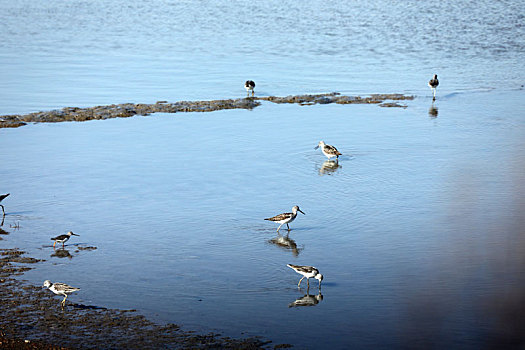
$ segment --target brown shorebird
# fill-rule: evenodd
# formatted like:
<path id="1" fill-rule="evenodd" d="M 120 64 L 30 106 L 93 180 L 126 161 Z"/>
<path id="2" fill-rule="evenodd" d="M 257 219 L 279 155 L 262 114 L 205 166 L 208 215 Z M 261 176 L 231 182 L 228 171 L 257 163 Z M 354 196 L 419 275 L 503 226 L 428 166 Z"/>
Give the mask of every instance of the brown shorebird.
<path id="1" fill-rule="evenodd" d="M 292 222 L 296 217 L 298 211 L 305 215 L 305 213 L 301 211 L 297 205 L 292 208 L 292 213 L 282 213 L 277 215 L 273 217 L 264 219 L 265 220 L 276 222 L 280 224 L 280 225 L 277 230 L 279 233 L 280 227 L 284 224 L 288 225 L 287 226 L 289 232 L 290 230 L 288 223 Z"/>
<path id="2" fill-rule="evenodd" d="M 64 298 L 61 303 L 62 309 L 65 305 L 65 303 L 67 298 L 70 293 L 80 290 L 80 288 L 76 288 L 63 283 L 53 283 L 48 280 L 44 281 L 44 282 L 43 286 L 46 287 L 55 294 L 64 296 Z"/>
<path id="3" fill-rule="evenodd" d="M 317 149 L 320 147 L 324 155 L 329 159 L 333 157 L 337 157 L 338 160 L 339 155 L 342 155 L 334 146 L 326 144 L 325 143 L 324 141 L 320 141 L 316 147 L 314 148 Z"/>

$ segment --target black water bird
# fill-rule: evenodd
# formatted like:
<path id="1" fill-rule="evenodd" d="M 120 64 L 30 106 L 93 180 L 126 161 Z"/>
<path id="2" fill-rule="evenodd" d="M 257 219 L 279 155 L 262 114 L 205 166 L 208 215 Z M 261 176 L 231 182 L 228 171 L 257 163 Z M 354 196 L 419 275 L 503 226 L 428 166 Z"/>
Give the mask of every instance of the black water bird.
<path id="1" fill-rule="evenodd" d="M 251 90 L 252 96 L 254 96 L 254 94 L 255 82 L 251 80 L 247 80 L 244 86 L 247 91 L 248 95 Z"/>
<path id="2" fill-rule="evenodd" d="M 0 195 L 0 203 L 7 197 L 11 194 L 9 192 L 8 194 Z M 5 211 L 4 206 L 0 204 L 1 209 L 2 207 L 3 214 L 5 217 Z"/>
<path id="3" fill-rule="evenodd" d="M 439 81 L 437 77 L 437 74 L 434 74 L 432 79 L 428 82 L 429 87 L 432 89 L 433 95 L 433 100 L 435 100 L 436 96 L 436 89 L 439 84 Z"/>

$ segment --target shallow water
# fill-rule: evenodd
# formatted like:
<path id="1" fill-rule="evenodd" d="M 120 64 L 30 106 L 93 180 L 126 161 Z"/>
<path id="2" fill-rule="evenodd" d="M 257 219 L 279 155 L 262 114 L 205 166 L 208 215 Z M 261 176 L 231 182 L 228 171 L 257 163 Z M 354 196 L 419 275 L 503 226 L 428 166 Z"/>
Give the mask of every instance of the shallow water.
<path id="1" fill-rule="evenodd" d="M 336 91 L 347 94 L 407 92 L 419 95 L 431 93 L 426 84 L 433 73 L 439 74 L 443 94 L 473 89 L 516 88 L 525 83 L 522 58 L 525 51 L 525 3 L 517 1 L 419 1 L 415 3 L 395 3 L 383 0 L 331 1 L 311 1 L 307 5 L 293 1 L 167 1 L 162 3 L 140 0 L 127 1 L 119 0 L 90 2 L 81 0 L 36 2 L 31 0 L 4 1 L 0 2 L 0 74 L 3 84 L 0 96 L 0 114 L 24 113 L 70 106 L 87 106 L 118 103 L 217 99 L 244 95 L 243 82 L 247 79 L 255 80 L 257 95 L 281 95 Z"/>
<path id="2" fill-rule="evenodd" d="M 323 345 L 333 347 L 401 346 L 426 339 L 429 334 L 447 346 L 462 343 L 476 347 L 487 340 L 492 333 L 490 298 L 524 289 L 525 283 L 518 273 L 524 246 L 519 234 L 523 207 L 523 143 L 522 92 L 466 94 L 437 101 L 439 117 L 428 117 L 429 99 L 414 100 L 406 110 L 373 106 L 286 106 L 267 103 L 252 111 L 228 111 L 154 116 L 80 123 L 40 124 L 3 132 L 0 147 L 15 150 L 2 156 L 4 185 L 14 194 L 4 202 L 8 207 L 7 223 L 20 222 L 21 228 L 8 236 L 9 242 L 49 260 L 25 276 L 35 284 L 44 279 L 61 280 L 83 287 L 77 298 L 86 303 L 123 308 L 136 308 L 157 319 L 233 335 L 260 334 L 276 341 L 314 347 Z M 314 307 L 292 308 L 288 305 L 307 293 L 295 287 L 299 276 L 285 266 L 290 263 L 315 265 L 326 275 L 322 290 L 323 299 Z M 297 203 L 305 211 L 292 224 L 287 248 L 274 244 L 276 225 L 261 219 L 287 210 Z M 81 235 L 68 243 L 97 246 L 97 251 L 75 253 L 74 245 L 68 246 L 73 259 L 52 257 L 49 237 L 70 229 Z M 343 154 L 336 169 L 326 170 L 324 156 L 313 148 L 321 137 L 337 145 Z M 497 103 L 512 97 L 512 107 Z M 300 333 L 306 326 L 316 330 L 307 335 Z M 309 294 L 316 295 L 318 290 L 314 282 Z M 486 311 L 491 317 L 478 319 Z"/>
<path id="3" fill-rule="evenodd" d="M 391 6 L 388 2 L 314 2 L 307 9 L 291 2 L 176 2 L 160 5 L 142 1 L 97 3 L 74 1 L 67 4 L 51 1 L 45 4 L 0 2 L 0 30 L 8 38 L 0 43 L 0 66 L 4 83 L 0 97 L 0 113 L 21 113 L 67 106 L 244 96 L 242 84 L 249 77 L 257 82 L 256 94 L 271 95 L 334 91 L 346 93 L 404 92 L 419 96 L 404 109 L 361 105 L 328 105 L 302 106 L 265 103 L 257 109 L 163 115 L 78 123 L 41 124 L 0 131 L 1 194 L 7 192 L 5 229 L 10 233 L 0 244 L 18 247 L 46 261 L 24 276 L 36 285 L 49 278 L 83 288 L 72 300 L 105 307 L 134 308 L 159 321 L 180 323 L 190 329 L 219 331 L 227 335 L 259 335 L 303 348 L 474 347 L 522 338 L 523 324 L 512 317 L 513 311 L 524 309 L 523 242 L 524 92 L 522 4 L 482 2 L 457 4 L 449 2 Z M 285 266 L 289 263 L 316 265 L 325 276 L 321 297 L 313 307 L 289 307 L 307 293 L 295 287 L 300 276 Z M 297 203 L 305 213 L 294 220 L 289 238 L 277 236 L 275 224 L 262 219 L 289 210 Z M 81 235 L 68 242 L 72 259 L 55 257 L 49 238 L 70 230 Z M 344 153 L 336 166 L 313 148 L 321 138 Z M 426 82 L 435 71 L 442 77 L 437 100 L 433 105 Z M 75 252 L 77 244 L 95 246 L 98 250 Z M 308 294 L 319 295 L 315 282 Z M 459 18 L 473 19 L 467 28 Z"/>

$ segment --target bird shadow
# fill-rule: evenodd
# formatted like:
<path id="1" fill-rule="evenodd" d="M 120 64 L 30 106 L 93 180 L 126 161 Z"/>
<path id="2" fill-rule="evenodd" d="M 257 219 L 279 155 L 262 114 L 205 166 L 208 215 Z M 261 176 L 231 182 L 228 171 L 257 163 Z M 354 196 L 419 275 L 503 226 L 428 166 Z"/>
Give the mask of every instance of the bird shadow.
<path id="1" fill-rule="evenodd" d="M 320 176 L 327 175 L 332 175 L 338 171 L 342 167 L 337 160 L 327 160 L 322 163 L 322 165 L 318 168 L 318 172 Z"/>
<path id="2" fill-rule="evenodd" d="M 299 254 L 304 248 L 305 247 L 298 247 L 296 241 L 290 238 L 289 238 L 288 234 L 286 235 L 281 235 L 279 232 L 278 235 L 272 239 L 268 240 L 268 243 L 275 245 L 285 250 L 291 251 L 293 255 L 297 257 Z"/>
<path id="3" fill-rule="evenodd" d="M 27 211 L 23 211 L 11 212 L 5 214 L 7 215 L 24 215 L 29 214 L 34 212 L 35 211 L 31 211 L 25 210 Z"/>
<path id="4" fill-rule="evenodd" d="M 428 113 L 429 117 L 433 118 L 437 118 L 438 116 L 439 110 L 438 112 L 438 107 L 434 105 L 434 102 L 433 102 L 430 107 L 428 111 Z"/>
<path id="5" fill-rule="evenodd" d="M 324 298 L 324 297 L 319 289 L 318 294 L 311 294 L 309 293 L 309 289 L 307 289 L 306 294 L 305 294 L 301 297 L 288 304 L 288 308 L 298 307 L 315 306 L 319 304 Z"/>
<path id="6" fill-rule="evenodd" d="M 74 303 L 69 303 L 68 305 L 78 309 L 89 310 L 108 310 L 107 308 L 93 305 L 89 305 Z"/>
<path id="7" fill-rule="evenodd" d="M 57 243 L 55 247 L 55 250 L 62 249 L 64 249 L 68 247 L 75 247 L 77 248 L 83 245 L 87 245 L 87 243 L 83 242 L 76 242 L 78 243 L 65 244 L 63 248 L 61 243 L 59 244 Z M 50 245 L 42 245 L 43 248 L 53 248 L 53 244 L 48 244 Z"/>
<path id="8" fill-rule="evenodd" d="M 72 259 L 73 257 L 73 255 L 67 249 L 63 248 L 58 248 L 60 249 L 55 249 L 53 253 L 49 256 L 52 257 L 63 258 L 67 258 Z"/>

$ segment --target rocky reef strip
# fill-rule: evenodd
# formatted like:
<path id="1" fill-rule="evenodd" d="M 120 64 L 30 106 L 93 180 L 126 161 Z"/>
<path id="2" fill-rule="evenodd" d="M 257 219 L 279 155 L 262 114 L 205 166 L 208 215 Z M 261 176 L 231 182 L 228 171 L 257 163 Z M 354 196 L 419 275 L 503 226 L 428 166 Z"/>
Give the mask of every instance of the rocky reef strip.
<path id="1" fill-rule="evenodd" d="M 84 121 L 100 119 L 119 118 L 131 117 L 135 115 L 148 115 L 152 113 L 208 112 L 229 109 L 252 109 L 260 105 L 262 100 L 277 103 L 287 103 L 304 105 L 325 104 L 335 103 L 340 104 L 376 104 L 386 107 L 407 107 L 396 103 L 383 103 L 387 100 L 396 101 L 414 99 L 414 96 L 408 96 L 400 94 L 374 94 L 366 97 L 342 95 L 338 93 L 330 93 L 328 94 L 311 94 L 281 97 L 270 96 L 266 97 L 251 97 L 236 99 L 215 100 L 207 101 L 183 101 L 172 103 L 165 101 L 160 101 L 153 104 L 139 104 L 129 103 L 81 108 L 77 107 L 68 107 L 58 110 L 36 112 L 22 115 L 8 115 L 0 116 L 0 128 L 13 128 L 25 125 L 29 123 L 48 123 L 70 121 Z"/>

